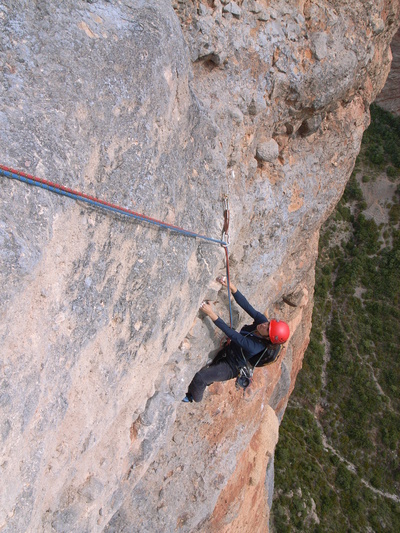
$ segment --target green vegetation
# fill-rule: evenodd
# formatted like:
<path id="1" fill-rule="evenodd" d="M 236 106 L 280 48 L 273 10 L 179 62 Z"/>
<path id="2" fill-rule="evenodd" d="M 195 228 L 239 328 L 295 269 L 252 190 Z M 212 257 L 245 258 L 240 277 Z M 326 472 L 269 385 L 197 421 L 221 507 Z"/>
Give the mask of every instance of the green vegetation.
<path id="1" fill-rule="evenodd" d="M 365 134 L 355 173 L 350 179 L 343 197 L 321 233 L 319 258 L 316 272 L 315 305 L 310 343 L 281 427 L 275 465 L 275 494 L 270 528 L 278 533 L 302 531 L 331 532 L 400 531 L 400 504 L 377 491 L 400 497 L 400 469 L 399 452 L 400 430 L 400 342 L 399 337 L 400 313 L 400 184 L 387 207 L 389 223 L 379 225 L 365 215 L 366 204 L 361 187 L 384 178 L 400 182 L 400 120 L 374 105 L 371 109 L 372 122 Z M 331 246 L 332 235 L 343 234 L 341 245 Z M 330 448 L 323 445 L 324 437 Z"/>
<path id="2" fill-rule="evenodd" d="M 366 131 L 363 138 L 364 152 L 371 164 L 381 166 L 383 171 L 388 164 L 397 177 L 399 175 L 400 165 L 400 119 L 376 105 L 374 103 L 371 107 L 371 123 L 369 127 Z"/>

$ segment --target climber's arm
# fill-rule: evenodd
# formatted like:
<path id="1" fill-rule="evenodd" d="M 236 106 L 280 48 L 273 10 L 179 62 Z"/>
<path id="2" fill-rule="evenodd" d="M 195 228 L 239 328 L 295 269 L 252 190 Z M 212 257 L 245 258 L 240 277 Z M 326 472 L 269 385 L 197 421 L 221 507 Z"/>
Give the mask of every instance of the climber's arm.
<path id="1" fill-rule="evenodd" d="M 212 319 L 216 326 L 220 329 L 234 342 L 243 348 L 250 356 L 259 352 L 260 348 L 259 342 L 254 338 L 242 335 L 227 325 L 214 311 L 211 305 L 207 302 L 203 302 L 200 308 L 204 313 Z"/>
<path id="2" fill-rule="evenodd" d="M 257 340 L 251 336 L 244 336 L 228 326 L 220 317 L 218 317 L 214 322 L 217 327 L 227 335 L 232 341 L 240 346 L 246 352 L 249 357 L 258 353 L 259 353 L 262 348 L 260 345 L 261 340 Z"/>
<path id="3" fill-rule="evenodd" d="M 232 293 L 237 304 L 253 318 L 256 324 L 263 323 L 268 321 L 264 314 L 261 313 L 252 307 L 248 301 L 243 295 L 237 288 L 231 280 L 230 283 L 230 289 Z M 227 287 L 227 277 L 220 277 L 216 279 L 224 286 Z"/>
<path id="4" fill-rule="evenodd" d="M 242 294 L 238 289 L 233 294 L 235 300 L 238 305 L 248 314 L 253 318 L 256 324 L 268 322 L 268 320 L 265 315 L 255 309 Z"/>

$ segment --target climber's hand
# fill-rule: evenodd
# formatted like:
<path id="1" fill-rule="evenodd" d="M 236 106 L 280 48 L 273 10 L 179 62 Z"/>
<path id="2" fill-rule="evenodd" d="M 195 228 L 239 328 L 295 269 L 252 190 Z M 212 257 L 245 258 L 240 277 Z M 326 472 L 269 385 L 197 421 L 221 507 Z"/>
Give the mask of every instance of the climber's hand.
<path id="1" fill-rule="evenodd" d="M 216 280 L 220 283 L 225 287 L 229 286 L 228 285 L 227 278 L 224 276 L 219 276 Z M 233 295 L 234 294 L 235 294 L 237 290 L 237 287 L 232 283 L 234 282 L 230 281 L 230 289 Z"/>
<path id="2" fill-rule="evenodd" d="M 218 277 L 217 277 L 216 281 L 217 281 L 222 285 L 225 287 L 227 287 L 227 278 L 224 276 L 220 276 Z"/>
<path id="3" fill-rule="evenodd" d="M 200 307 L 201 311 L 202 311 L 214 321 L 218 318 L 218 316 L 214 311 L 211 304 L 208 302 L 204 301 L 201 305 Z"/>

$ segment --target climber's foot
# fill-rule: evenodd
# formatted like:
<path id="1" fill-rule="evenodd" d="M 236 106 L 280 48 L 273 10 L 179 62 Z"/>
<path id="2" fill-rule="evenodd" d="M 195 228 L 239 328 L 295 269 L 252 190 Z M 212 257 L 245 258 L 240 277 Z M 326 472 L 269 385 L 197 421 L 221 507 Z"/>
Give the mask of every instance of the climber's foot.
<path id="1" fill-rule="evenodd" d="M 189 393 L 187 393 L 183 400 L 182 401 L 182 402 L 189 403 L 193 402 L 193 398 L 191 394 Z"/>

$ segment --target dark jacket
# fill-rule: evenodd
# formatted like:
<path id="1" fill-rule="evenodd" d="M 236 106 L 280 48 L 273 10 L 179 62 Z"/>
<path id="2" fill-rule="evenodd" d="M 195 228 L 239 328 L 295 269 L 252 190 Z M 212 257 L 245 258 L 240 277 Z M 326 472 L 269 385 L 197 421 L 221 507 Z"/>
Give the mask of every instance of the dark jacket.
<path id="1" fill-rule="evenodd" d="M 241 366 L 247 361 L 253 366 L 263 366 L 275 360 L 279 353 L 281 346 L 274 344 L 267 340 L 255 335 L 257 325 L 262 323 L 269 322 L 265 315 L 254 309 L 240 291 L 236 291 L 233 295 L 235 300 L 239 306 L 247 312 L 254 320 L 253 324 L 244 326 L 239 333 L 230 327 L 219 317 L 214 323 L 220 329 L 224 332 L 231 341 L 230 345 L 226 349 L 227 356 L 229 362 L 234 362 L 236 367 Z"/>

